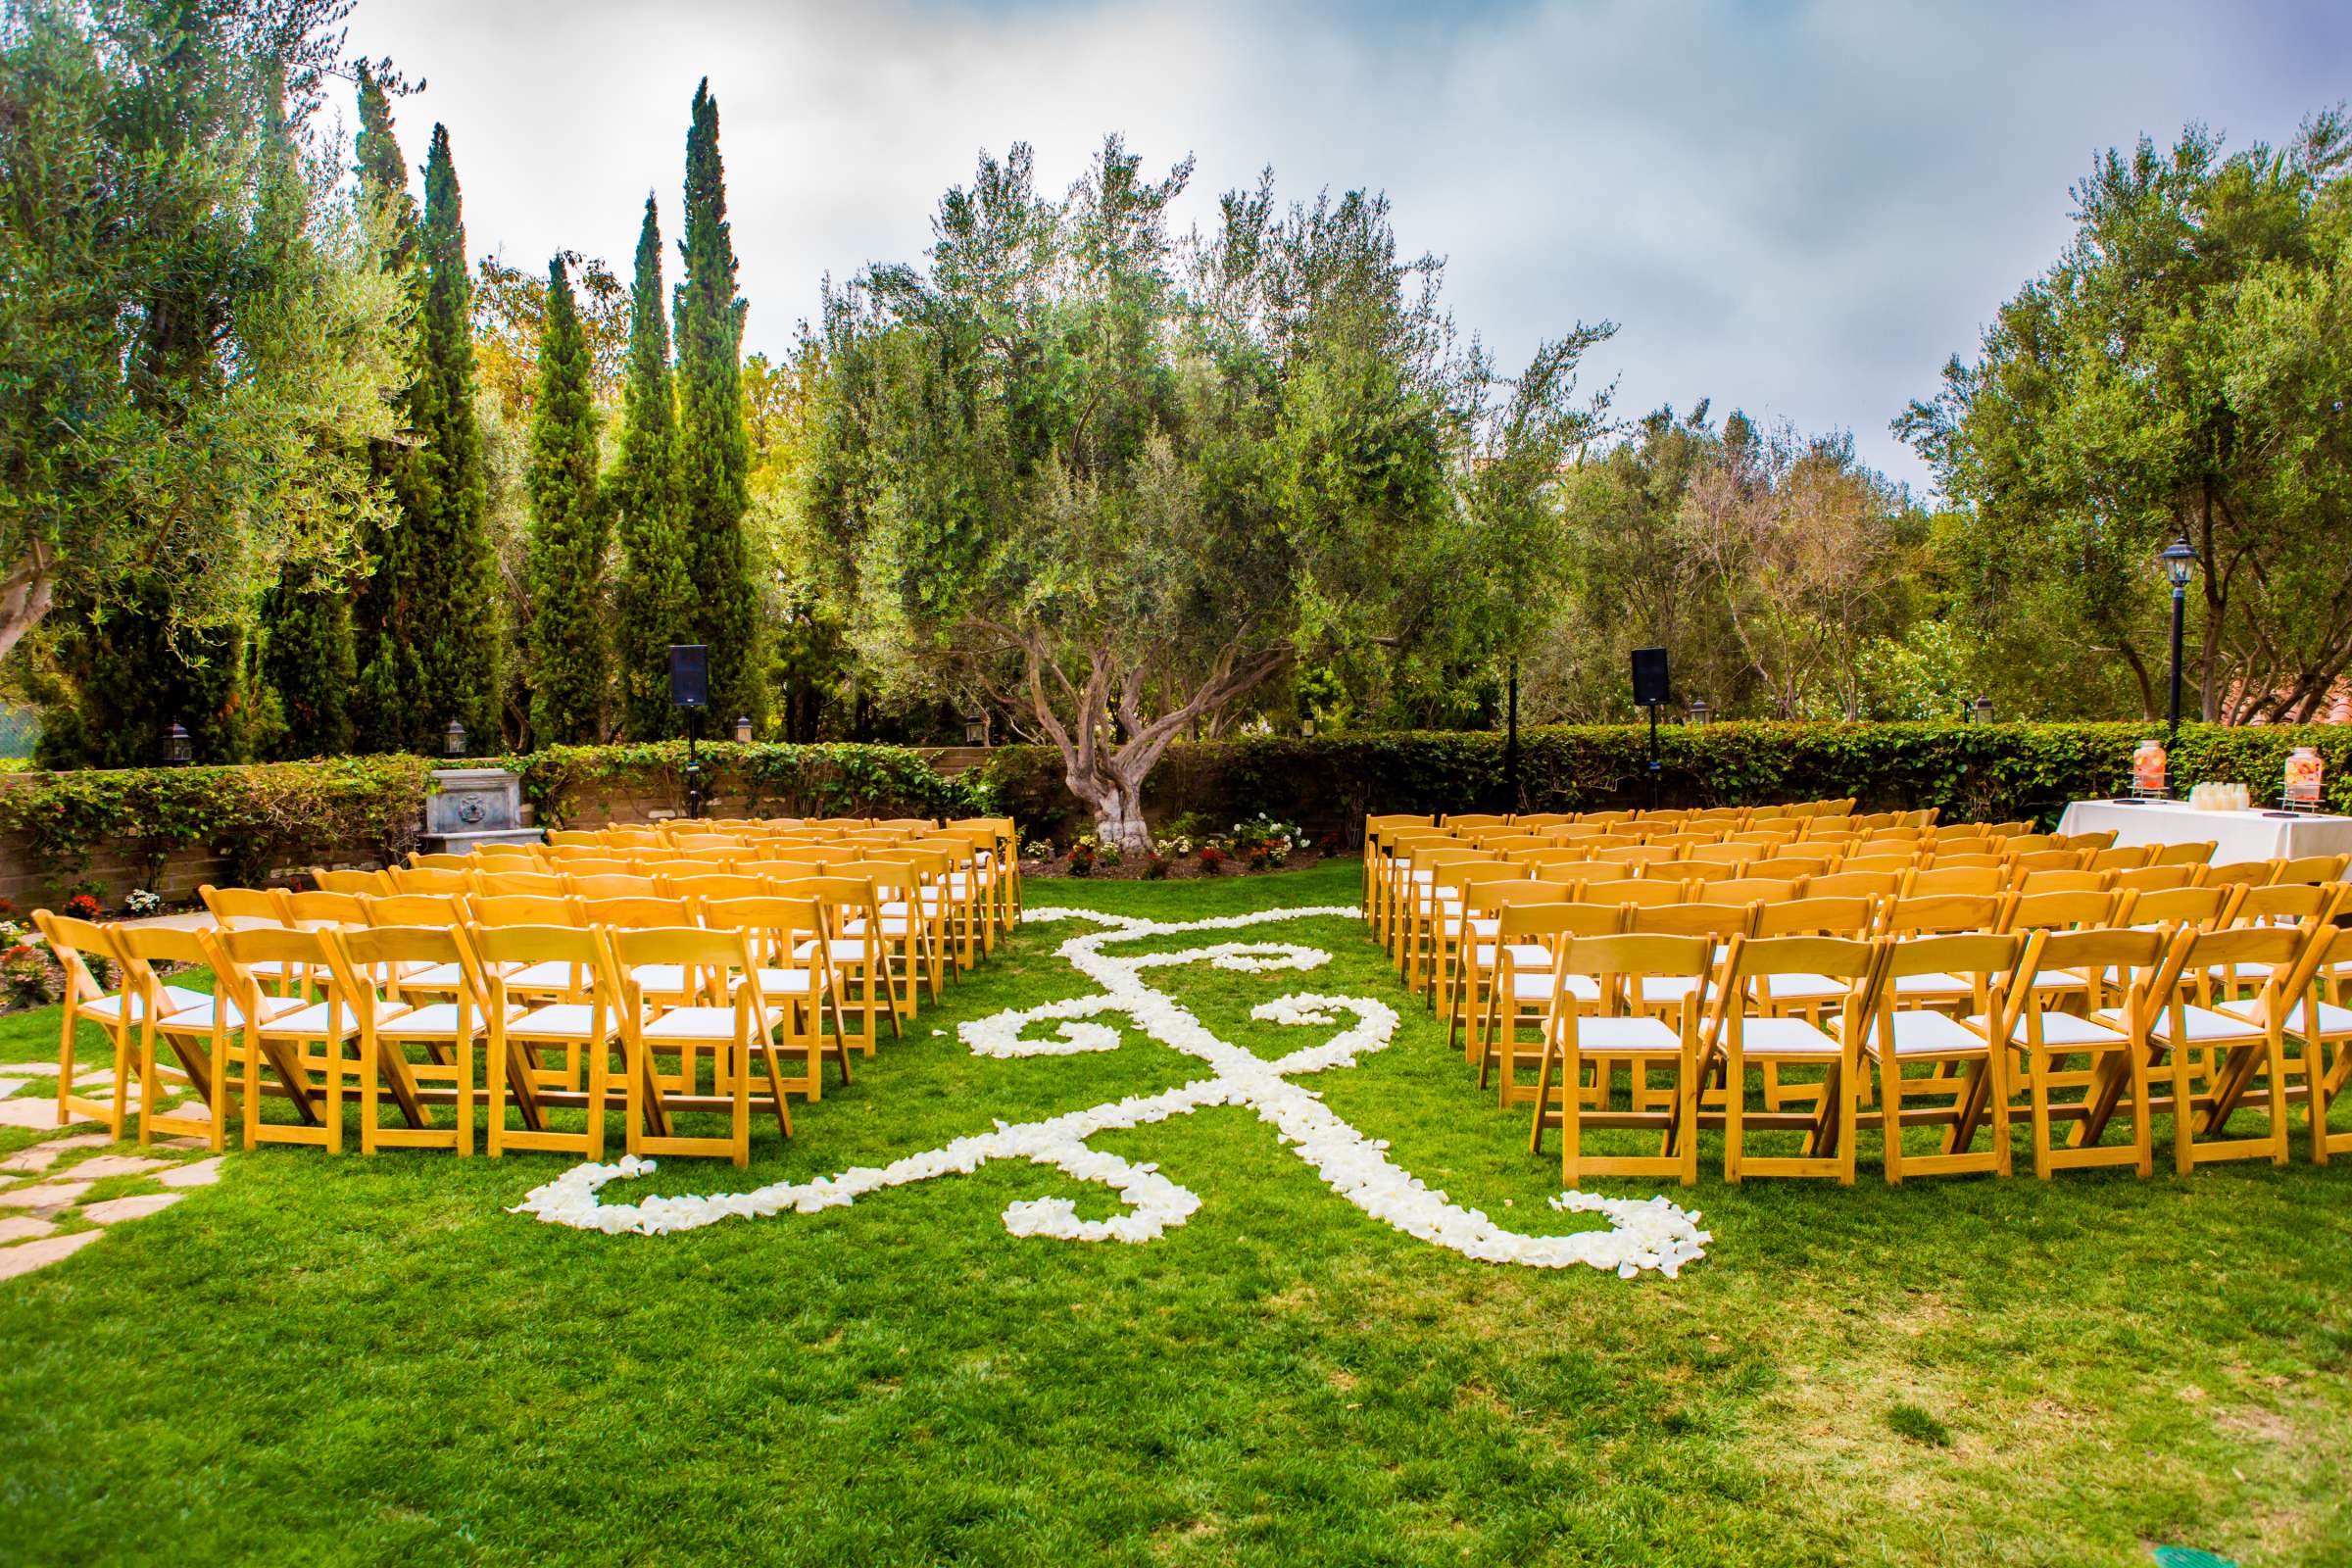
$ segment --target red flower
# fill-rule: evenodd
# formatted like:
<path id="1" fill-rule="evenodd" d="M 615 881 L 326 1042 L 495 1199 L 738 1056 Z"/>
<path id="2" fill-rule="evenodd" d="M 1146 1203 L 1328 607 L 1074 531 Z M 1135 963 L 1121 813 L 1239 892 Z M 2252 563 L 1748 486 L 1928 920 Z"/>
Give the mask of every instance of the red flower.
<path id="1" fill-rule="evenodd" d="M 66 900 L 65 912 L 72 917 L 86 920 L 94 920 L 101 914 L 101 906 L 95 897 L 87 893 L 78 893 Z"/>

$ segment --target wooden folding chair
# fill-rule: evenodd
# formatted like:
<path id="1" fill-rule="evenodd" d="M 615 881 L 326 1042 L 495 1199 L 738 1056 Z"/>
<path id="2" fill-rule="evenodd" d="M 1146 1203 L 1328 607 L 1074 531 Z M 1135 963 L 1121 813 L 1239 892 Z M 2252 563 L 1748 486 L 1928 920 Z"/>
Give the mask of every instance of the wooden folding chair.
<path id="1" fill-rule="evenodd" d="M 1737 1184 L 1746 1176 L 1830 1176 L 1850 1187 L 1855 1179 L 1856 1122 L 1862 1041 L 1872 1010 L 1882 947 L 1867 939 L 1799 935 L 1734 939 L 1724 958 L 1724 980 L 1710 1014 L 1709 1036 L 1720 1039 L 1723 1089 L 1721 1113 L 1725 1136 L 1724 1180 Z M 1767 1085 L 1780 1068 L 1792 1066 L 1824 1073 L 1810 1110 L 1790 1111 L 1769 1098 L 1763 1109 L 1750 1109 L 1746 1069 L 1752 1064 L 1763 1070 Z M 1749 1128 L 1802 1132 L 1805 1136 L 1799 1155 L 1749 1155 L 1744 1142 Z M 1776 979 L 1813 996 L 1810 1016 L 1793 1014 L 1776 994 Z M 1829 1034 L 1816 1020 L 1824 1010 L 1840 1022 L 1838 1034 Z"/>
<path id="2" fill-rule="evenodd" d="M 2193 886 L 2197 878 L 2197 867 L 2181 864 L 2157 864 L 2116 873 L 2115 888 L 2134 892 L 2148 892 L 2163 891 Z"/>
<path id="3" fill-rule="evenodd" d="M 829 956 L 823 906 L 814 898 L 766 895 L 755 898 L 710 902 L 702 910 L 709 928 L 743 932 L 750 942 L 763 998 L 789 1010 L 780 1028 L 779 1048 L 787 1054 L 800 1054 L 806 1064 L 801 1078 L 785 1082 L 785 1088 L 814 1101 L 822 1098 L 821 1064 L 829 1050 L 845 1087 L 854 1080 L 847 1047 L 851 1038 L 841 1010 L 842 984 Z M 829 1037 L 823 1027 L 828 1016 L 834 1027 Z"/>
<path id="4" fill-rule="evenodd" d="M 333 894 L 358 895 L 373 895 L 390 891 L 390 886 L 381 872 L 356 869 L 333 869 L 314 867 L 308 873 L 317 891 Z"/>
<path id="5" fill-rule="evenodd" d="M 1571 885 L 1546 881 L 1494 880 L 1465 885 L 1460 938 L 1452 944 L 1452 963 L 1442 978 L 1440 1006 L 1448 1023 L 1448 1045 L 1459 1043 L 1466 1028 L 1485 1008 L 1499 972 L 1501 958 L 1496 946 L 1500 910 L 1512 904 L 1553 904 L 1570 902 L 1575 896 Z"/>
<path id="6" fill-rule="evenodd" d="M 2332 1102 L 2352 1088 L 2352 1009 L 2324 998 L 2319 981 L 2338 956 L 2352 951 L 2352 933 L 2336 928 L 2316 928 L 2297 971 L 2280 986 L 2278 996 L 2293 1003 L 2281 1024 L 2282 1035 L 2299 1043 L 2314 1163 L 2327 1165 L 2333 1154 L 2352 1152 L 2352 1131 L 2330 1131 L 2328 1116 Z"/>
<path id="7" fill-rule="evenodd" d="M 1954 934 L 1885 940 L 1871 1030 L 1862 1045 L 1877 1072 L 1876 1095 L 1881 1122 L 1885 1175 L 1889 1184 L 1899 1184 L 1905 1174 L 2009 1173 L 2011 1157 L 2005 1056 L 1993 1044 L 2010 1036 L 2022 998 L 2017 971 L 2025 940 L 2011 935 Z M 1970 986 L 1973 1008 L 1965 1018 L 1928 1008 L 1896 1006 L 1899 984 L 1908 976 L 1960 977 Z M 1905 1152 L 1903 1129 L 1909 1125 L 1940 1125 L 1946 1130 L 1942 1151 L 1929 1155 Z M 1902 1068 L 1912 1062 L 1932 1069 L 1928 1078 L 1907 1077 Z M 1912 1111 L 1905 1102 L 1923 1097 L 1939 1102 Z M 1986 1148 L 1975 1147 L 1979 1127 L 1990 1130 Z"/>
<path id="8" fill-rule="evenodd" d="M 487 1035 L 487 986 L 458 927 L 383 925 L 331 936 L 353 984 L 350 997 L 357 1015 L 363 1153 L 372 1154 L 386 1148 L 449 1149 L 462 1157 L 473 1154 L 478 1075 L 476 1042 Z M 412 1002 L 398 976 L 455 970 L 455 984 L 434 990 L 449 999 Z M 450 1103 L 448 1125 L 434 1127 L 426 1099 L 429 1090 Z M 382 1104 L 388 1097 L 401 1116 L 400 1126 L 383 1126 Z M 373 975 L 393 976 L 379 991 Z M 412 1060 L 411 1050 L 422 1050 L 423 1060 Z M 520 1004 L 509 1004 L 514 1015 L 524 1011 Z"/>
<path id="9" fill-rule="evenodd" d="M 2201 867 L 2209 864 L 2213 854 L 2218 845 L 2214 840 L 2190 843 L 2158 846 L 2150 864 L 2154 866 L 2180 866 Z"/>
<path id="10" fill-rule="evenodd" d="M 813 898 L 822 907 L 826 937 L 808 939 L 792 956 L 803 965 L 821 957 L 843 981 L 846 1013 L 859 1018 L 859 1028 L 851 1036 L 867 1056 L 875 1054 L 880 1020 L 887 1015 L 895 1039 L 903 1037 L 898 986 L 894 983 L 872 885 L 863 878 L 824 876 L 808 878 L 795 885 L 793 896 Z"/>
<path id="11" fill-rule="evenodd" d="M 345 1092 L 359 1090 L 358 1018 L 353 997 L 360 982 L 344 969 L 333 929 L 255 929 L 215 931 L 207 936 L 219 993 L 227 997 L 243 1038 L 240 1052 L 244 1145 L 249 1150 L 270 1142 L 320 1148 L 332 1153 L 343 1151 Z M 261 965 L 299 966 L 325 978 L 318 999 L 291 1007 L 273 1008 L 260 972 Z M 264 1094 L 287 1100 L 297 1112 L 295 1123 L 268 1121 L 261 1112 Z"/>
<path id="12" fill-rule="evenodd" d="M 131 1026 L 142 1023 L 150 1004 L 169 1013 L 209 1003 L 205 994 L 166 985 L 150 988 L 134 982 L 108 929 L 93 923 L 36 908 L 31 918 L 64 973 L 57 1079 L 58 1126 L 65 1127 L 76 1116 L 94 1117 L 106 1124 L 110 1138 L 121 1141 L 129 1115 L 129 1089 L 137 1066 L 131 1044 Z M 109 1098 L 99 1101 L 76 1092 L 77 1026 L 86 1020 L 104 1030 L 114 1050 Z M 91 959 L 114 970 L 119 989 L 110 989 L 90 966 Z"/>
<path id="13" fill-rule="evenodd" d="M 1697 1148 L 1695 1123 L 1702 1064 L 1700 1007 L 1694 1001 L 1677 1009 L 1671 1021 L 1654 1016 L 1604 1012 L 1587 1019 L 1576 1006 L 1550 1009 L 1531 1131 L 1531 1152 L 1540 1152 L 1544 1127 L 1556 1124 L 1562 1129 L 1562 1179 L 1572 1189 L 1588 1175 L 1673 1176 L 1687 1186 L 1696 1180 Z M 1714 944 L 1706 938 L 1622 934 L 1565 941 L 1556 968 L 1560 975 L 1582 975 L 1596 982 L 1604 1009 L 1621 985 L 1655 978 L 1690 979 L 1694 1000 L 1715 970 Z M 1617 1059 L 1676 1064 L 1676 1087 L 1665 1110 L 1611 1110 L 1607 1080 L 1599 1081 L 1599 1108 L 1588 1108 L 1583 1089 L 1585 1066 Z M 1583 1151 L 1586 1128 L 1643 1128 L 1659 1134 L 1661 1152 L 1655 1155 L 1589 1155 Z M 1555 1114 L 1551 1086 L 1560 1086 Z"/>
<path id="14" fill-rule="evenodd" d="M 594 930 L 576 926 L 489 925 L 476 922 L 465 934 L 487 987 L 487 1153 L 497 1158 L 508 1147 L 573 1153 L 595 1161 L 603 1157 L 613 1053 L 620 1048 L 617 991 L 605 943 Z M 514 993 L 508 970 L 526 975 L 544 964 L 577 977 L 574 992 L 583 999 L 539 1003 Z M 577 1107 L 586 1115 L 579 1132 L 557 1129 L 547 1111 L 564 1106 Z M 543 1067 L 540 1053 L 551 1048 L 564 1053 L 564 1067 Z M 509 1128 L 506 1109 L 512 1098 L 522 1125 Z"/>
<path id="15" fill-rule="evenodd" d="M 1623 906 L 1560 902 L 1504 905 L 1497 912 L 1495 943 L 1496 976 L 1467 1042 L 1467 1056 L 1478 1063 L 1480 1089 L 1488 1087 L 1492 1072 L 1498 1083 L 1498 1103 L 1502 1108 L 1536 1099 L 1535 1089 L 1519 1079 L 1523 1054 L 1541 1061 L 1552 1010 L 1561 1006 L 1595 1011 L 1602 1001 L 1597 982 L 1590 976 L 1564 972 L 1557 960 L 1567 942 L 1575 938 L 1613 935 L 1623 929 Z M 1521 1029 L 1536 1028 L 1538 1039 L 1522 1042 Z"/>
<path id="16" fill-rule="evenodd" d="M 740 1169 L 748 1164 L 755 1061 L 765 1067 L 767 1106 L 788 1138 L 792 1127 L 773 1033 L 789 1009 L 765 1001 L 748 939 L 742 931 L 682 928 L 609 929 L 604 934 L 620 987 L 620 1024 L 627 1056 L 627 1151 L 634 1154 L 724 1154 Z M 698 992 L 725 1001 L 662 1008 L 653 1004 L 631 978 L 640 971 L 685 969 L 699 973 Z M 723 1110 L 730 1120 L 728 1137 L 685 1135 L 674 1124 L 679 1113 Z M 696 1061 L 705 1054 L 713 1060 L 710 1090 L 700 1084 Z M 659 1057 L 675 1054 L 679 1065 L 668 1075 L 660 1070 Z"/>
<path id="17" fill-rule="evenodd" d="M 236 1113 L 241 1073 L 231 1076 L 239 1062 L 246 1017 L 235 999 L 167 987 L 156 970 L 160 963 L 214 967 L 221 960 L 210 933 L 156 926 L 117 926 L 110 932 L 124 973 L 124 987 L 139 992 L 137 1011 L 140 1029 L 138 1142 L 148 1146 L 159 1133 L 202 1137 L 216 1152 L 225 1148 L 228 1118 Z M 192 1089 L 204 1104 L 204 1116 L 160 1110 L 167 1075 Z M 317 1111 L 303 1084 L 289 1085 L 299 1112 L 316 1121 Z M 258 1004 L 266 1011 L 286 1011 L 303 1005 L 298 998 L 264 997 Z M 157 1041 L 168 1046 L 175 1066 L 158 1060 Z M 227 983 L 216 973 L 216 986 Z"/>

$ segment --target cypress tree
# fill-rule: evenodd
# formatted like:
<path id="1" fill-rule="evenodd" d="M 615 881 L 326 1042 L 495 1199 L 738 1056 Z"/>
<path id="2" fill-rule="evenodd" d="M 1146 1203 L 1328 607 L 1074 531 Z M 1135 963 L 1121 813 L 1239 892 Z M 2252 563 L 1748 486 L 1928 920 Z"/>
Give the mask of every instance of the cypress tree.
<path id="1" fill-rule="evenodd" d="M 264 679 L 277 695 L 284 731 L 271 750 L 285 760 L 349 753 L 354 739 L 352 709 L 356 664 L 351 607 L 342 584 L 290 564 L 265 599 L 262 667 Z"/>
<path id="2" fill-rule="evenodd" d="M 756 590 L 751 580 L 743 521 L 748 507 L 749 443 L 742 399 L 740 349 L 747 304 L 736 293 L 737 266 L 725 214 L 724 175 L 718 145 L 718 112 L 706 80 L 697 89 L 687 146 L 682 251 L 685 271 L 675 301 L 679 416 L 679 477 L 701 639 L 710 645 L 710 700 L 723 724 L 740 712 L 758 717 L 763 712 Z"/>
<path id="3" fill-rule="evenodd" d="M 676 466 L 677 432 L 668 321 L 657 203 L 649 193 L 636 253 L 629 350 L 618 457 L 608 493 L 621 550 L 614 635 L 623 726 L 631 739 L 652 739 L 680 733 L 682 715 L 667 704 L 665 648 L 696 636 L 695 588 L 687 553 Z"/>
<path id="4" fill-rule="evenodd" d="M 598 494 L 598 448 L 589 353 L 563 255 L 551 261 L 547 305 L 540 346 L 540 379 L 532 416 L 528 487 L 533 519 L 528 555 L 533 612 L 528 639 L 531 730 L 534 745 L 595 742 L 602 739 L 608 663 L 602 571 L 607 518 Z"/>
<path id="5" fill-rule="evenodd" d="M 445 126 L 435 125 L 424 170 L 426 193 L 423 220 L 416 230 L 413 273 L 419 287 L 418 374 L 406 399 L 412 445 L 389 461 L 391 488 L 401 514 L 400 539 L 386 538 L 363 606 L 367 659 L 360 680 L 367 741 L 379 748 L 436 753 L 443 724 L 455 716 L 478 739 L 497 736 L 501 641 L 481 434 L 474 408 L 474 373 L 470 324 L 471 286 L 466 256 L 461 195 Z M 363 177 L 379 177 L 380 146 L 362 153 Z"/>

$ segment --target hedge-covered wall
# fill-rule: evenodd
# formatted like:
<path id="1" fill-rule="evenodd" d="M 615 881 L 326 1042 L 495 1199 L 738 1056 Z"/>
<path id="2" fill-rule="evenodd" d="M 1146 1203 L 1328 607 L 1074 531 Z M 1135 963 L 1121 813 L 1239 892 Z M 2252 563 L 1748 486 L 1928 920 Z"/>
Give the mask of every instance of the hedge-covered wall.
<path id="1" fill-rule="evenodd" d="M 986 780 L 978 775 L 942 776 L 918 750 L 891 746 L 737 744 L 704 743 L 698 750 L 709 815 L 929 817 L 944 818 L 992 814 L 996 807 Z M 558 747 L 501 760 L 520 776 L 523 794 L 543 826 L 562 827 L 596 805 L 652 795 L 684 805 L 688 749 L 683 740 L 610 747 Z"/>
<path id="2" fill-rule="evenodd" d="M 2115 793 L 2128 783 L 2130 755 L 2143 737 L 2163 734 L 2162 724 L 1800 724 L 1757 722 L 1661 729 L 1659 801 L 1670 808 L 1856 797 L 1865 808 L 1937 806 L 1948 819 L 2054 819 L 2068 800 Z M 1316 831 L 1354 834 L 1367 811 L 1563 810 L 1622 808 L 1648 805 L 1645 726 L 1562 726 L 1522 731 L 1521 797 L 1513 802 L 1505 788 L 1503 736 L 1485 732 L 1393 732 L 1298 739 L 1264 737 L 1173 746 L 1147 785 L 1146 808 L 1155 823 L 1196 811 L 1219 827 L 1261 809 Z M 2208 780 L 2247 783 L 2259 799 L 2278 794 L 2287 752 L 2306 743 L 2321 750 L 2331 808 L 2352 812 L 2352 726 L 2238 727 L 2184 725 L 2171 762 L 2176 785 Z M 1065 791 L 1058 753 L 1041 746 L 1000 748 L 987 768 L 1001 808 L 1041 834 L 1057 838 L 1092 828 L 1084 810 Z"/>

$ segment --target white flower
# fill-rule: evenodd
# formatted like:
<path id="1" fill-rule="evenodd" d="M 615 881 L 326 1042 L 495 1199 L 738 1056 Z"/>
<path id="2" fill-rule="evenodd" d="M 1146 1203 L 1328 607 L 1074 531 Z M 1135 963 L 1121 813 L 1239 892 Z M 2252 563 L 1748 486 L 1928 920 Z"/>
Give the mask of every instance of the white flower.
<path id="1" fill-rule="evenodd" d="M 1482 1261 L 1553 1268 L 1585 1263 L 1632 1278 L 1650 1269 L 1672 1278 L 1712 1240 L 1690 1213 L 1660 1198 L 1622 1200 L 1568 1191 L 1550 1200 L 1556 1211 L 1600 1214 L 1610 1227 L 1550 1237 L 1517 1234 L 1455 1202 L 1389 1160 L 1387 1143 L 1366 1138 L 1292 1079 L 1348 1065 L 1390 1045 L 1399 1020 L 1393 1006 L 1373 999 L 1296 992 L 1255 1005 L 1251 1018 L 1287 1026 L 1323 1027 L 1354 1020 L 1328 1039 L 1270 1061 L 1218 1038 L 1172 998 L 1143 983 L 1145 971 L 1199 962 L 1245 973 L 1315 969 L 1329 960 L 1324 950 L 1287 943 L 1228 942 L 1177 952 L 1115 957 L 1104 946 L 1165 935 L 1237 930 L 1270 922 L 1357 917 L 1353 907 L 1313 906 L 1175 923 L 1054 907 L 1027 911 L 1029 922 L 1084 919 L 1103 928 L 1069 938 L 1057 952 L 1102 991 L 961 1024 L 957 1036 L 977 1054 L 1001 1057 L 1061 1055 L 1117 1050 L 1122 1034 L 1098 1016 L 1121 1013 L 1150 1038 L 1208 1064 L 1211 1075 L 1154 1095 L 1134 1096 L 1036 1122 L 1006 1125 L 899 1159 L 886 1168 L 858 1167 L 805 1183 L 779 1182 L 748 1193 L 656 1198 L 616 1205 L 597 1200 L 606 1183 L 649 1176 L 656 1167 L 630 1155 L 613 1165 L 583 1164 L 527 1195 L 515 1211 L 581 1229 L 651 1234 L 694 1228 L 725 1218 L 814 1212 L 894 1186 L 975 1170 L 993 1159 L 1024 1159 L 1114 1193 L 1126 1211 L 1104 1220 L 1082 1220 L 1072 1200 L 1058 1196 L 1016 1200 L 1002 1215 L 1009 1234 L 1078 1241 L 1149 1242 L 1190 1219 L 1202 1200 L 1156 1169 L 1091 1147 L 1088 1139 L 1214 1105 L 1248 1105 L 1340 1196 L 1396 1230 Z M 1030 1025 L 1053 1023 L 1052 1039 L 1023 1038 Z"/>

